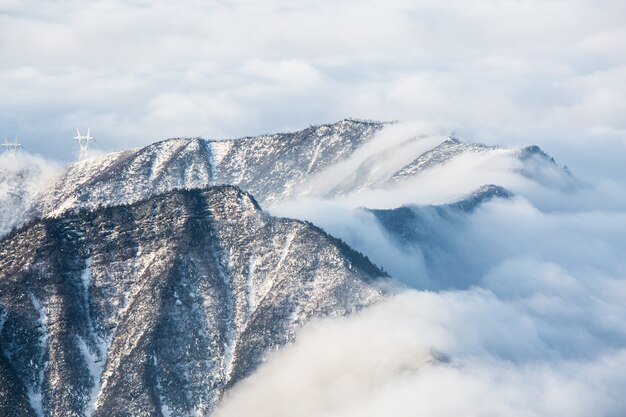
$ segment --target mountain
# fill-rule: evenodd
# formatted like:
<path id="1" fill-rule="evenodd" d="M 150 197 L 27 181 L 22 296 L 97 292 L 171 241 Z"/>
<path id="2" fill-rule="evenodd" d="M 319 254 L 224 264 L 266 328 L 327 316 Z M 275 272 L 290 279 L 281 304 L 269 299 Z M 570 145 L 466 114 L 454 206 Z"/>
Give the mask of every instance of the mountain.
<path id="1" fill-rule="evenodd" d="M 457 202 L 448 204 L 423 206 L 413 205 L 408 205 L 392 209 L 384 209 L 370 210 L 387 232 L 403 245 L 420 245 L 427 246 L 437 234 L 431 227 L 439 222 L 433 221 L 433 216 L 453 222 L 459 215 L 471 213 L 483 204 L 496 198 L 508 199 L 514 196 L 509 191 L 499 186 L 488 184 L 476 190 Z"/>
<path id="2" fill-rule="evenodd" d="M 394 124 L 353 120 L 344 120 L 337 123 L 315 126 L 296 132 L 226 140 L 183 139 L 179 138 L 162 141 L 143 148 L 119 152 L 72 164 L 55 186 L 32 202 L 29 217 L 57 216 L 70 209 L 87 208 L 133 203 L 168 190 L 205 187 L 210 185 L 233 184 L 252 194 L 266 208 L 299 197 L 335 198 L 362 190 L 393 188 L 436 169 L 452 165 L 461 159 L 477 155 L 507 157 L 513 162 L 515 173 L 542 184 L 561 189 L 571 189 L 576 180 L 538 147 L 510 148 L 462 142 L 458 139 L 435 136 L 418 136 L 400 131 L 390 139 L 387 129 L 393 128 Z M 500 167 L 489 174 L 492 182 L 503 176 L 509 167 Z M 474 166 L 455 168 L 457 175 L 470 174 Z M 470 184 L 472 188 L 483 186 L 485 182 Z"/>
<path id="3" fill-rule="evenodd" d="M 418 286 L 431 290 L 467 288 L 476 285 L 488 266 L 479 258 L 474 257 L 467 247 L 477 243 L 467 241 L 467 230 L 472 221 L 474 212 L 488 203 L 497 201 L 504 202 L 513 198 L 513 194 L 502 187 L 489 184 L 475 190 L 456 202 L 438 205 L 407 205 L 391 209 L 365 210 L 374 215 L 376 223 L 380 225 L 391 242 L 410 258 L 415 257 L 421 258 L 430 278 L 418 277 Z M 372 258 L 382 267 L 388 270 L 402 270 L 410 276 L 395 276 L 409 282 L 416 273 L 408 268 L 402 269 L 377 256 L 366 247 L 354 246 Z"/>
<path id="4" fill-rule="evenodd" d="M 407 177 L 413 176 L 429 168 L 443 165 L 450 162 L 453 159 L 461 155 L 469 153 L 483 153 L 500 150 L 505 148 L 498 146 L 488 146 L 483 144 L 471 143 L 464 143 L 457 138 L 451 137 L 432 149 L 420 155 L 411 162 L 393 174 L 392 179 L 396 180 Z"/>
<path id="5" fill-rule="evenodd" d="M 218 184 L 234 184 L 254 195 L 264 206 L 293 195 L 293 189 L 307 177 L 344 159 L 369 140 L 387 124 L 365 121 L 345 120 L 334 124 L 314 126 L 298 132 L 219 141 L 195 138 L 187 139 L 176 138 L 158 142 L 143 148 L 113 153 L 101 158 L 86 160 L 73 164 L 55 186 L 34 203 L 32 215 L 56 216 L 71 208 L 84 207 L 95 208 L 101 206 L 132 203 L 172 189 L 197 188 Z"/>
<path id="6" fill-rule="evenodd" d="M 45 186 L 58 177 L 18 164 L 0 176 L 0 207 L 7 216 L 0 237 L 16 224 L 29 222 L 0 239 L 0 415 L 51 416 L 207 416 L 227 390 L 252 372 L 270 351 L 293 340 L 295 331 L 314 317 L 347 315 L 382 299 L 386 274 L 365 257 L 311 223 L 269 216 L 259 208 L 275 206 L 304 196 L 325 200 L 330 205 L 358 191 L 391 191 L 400 185 L 413 189 L 427 185 L 442 172 L 459 187 L 446 205 L 419 205 L 381 201 L 389 210 L 366 210 L 404 252 L 422 256 L 438 287 L 447 287 L 450 274 L 467 277 L 466 285 L 472 285 L 472 272 L 464 273 L 473 260 L 462 259 L 456 231 L 481 204 L 495 198 L 510 198 L 513 194 L 496 181 L 493 185 L 484 180 L 512 175 L 565 191 L 577 181 L 538 147 L 510 148 L 470 143 L 434 135 L 422 136 L 396 129 L 394 124 L 347 119 L 333 124 L 313 126 L 298 132 L 217 141 L 194 138 L 176 138 L 71 164 L 51 187 Z M 490 175 L 469 178 L 480 166 L 488 166 Z M 414 275 L 415 261 L 395 269 Z M 377 251 L 376 241 L 363 247 Z"/>
<path id="7" fill-rule="evenodd" d="M 169 191 L 135 203 L 72 211 L 52 218 L 36 219 L 0 240 L 0 416 L 194 416 L 209 413 L 227 388 L 251 373 L 269 351 L 292 340 L 295 330 L 314 317 L 345 315 L 377 301 L 384 295 L 380 285 L 384 273 L 348 246 L 307 222 L 271 217 L 262 211 L 252 196 L 231 185 L 202 189 Z M 114 182 L 112 167 L 98 178 Z M 184 173 L 194 177 L 193 169 Z"/>

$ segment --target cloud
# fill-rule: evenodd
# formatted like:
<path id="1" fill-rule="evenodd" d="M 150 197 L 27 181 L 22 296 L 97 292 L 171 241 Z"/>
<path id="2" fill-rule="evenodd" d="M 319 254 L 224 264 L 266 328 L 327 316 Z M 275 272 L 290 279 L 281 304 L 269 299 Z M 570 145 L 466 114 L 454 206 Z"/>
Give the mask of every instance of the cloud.
<path id="1" fill-rule="evenodd" d="M 353 318 L 315 323 L 301 332 L 296 343 L 273 355 L 259 371 L 232 391 L 215 414 L 216 417 L 243 415 L 258 417 L 269 416 L 403 416 L 424 415 L 437 416 L 474 415 L 527 416 L 583 416 L 587 415 L 616 416 L 622 414 L 626 407 L 621 396 L 626 380 L 621 369 L 626 363 L 626 350 L 605 344 L 598 346 L 597 340 L 575 321 L 559 318 L 549 321 L 528 311 L 523 299 L 516 304 L 504 302 L 485 289 L 450 293 L 406 292 Z M 556 297 L 545 304 L 556 304 L 565 297 Z M 561 332 L 553 328 L 559 324 L 567 329 Z M 623 338 L 623 325 L 614 323 L 620 330 Z M 623 307 L 618 314 L 624 318 Z"/>
<path id="2" fill-rule="evenodd" d="M 272 354 L 256 373 L 233 389 L 214 416 L 336 416 L 454 416 L 458 415 L 541 416 L 622 416 L 626 411 L 622 393 L 626 386 L 626 378 L 622 370 L 626 363 L 626 262 L 622 256 L 626 248 L 626 209 L 576 209 L 543 211 L 521 196 L 511 200 L 491 201 L 472 213 L 447 220 L 434 216 L 425 219 L 427 237 L 417 243 L 425 261 L 413 272 L 426 273 L 431 281 L 404 280 L 412 288 L 352 317 L 320 321 L 307 326 L 299 334 L 294 344 Z M 364 238 L 357 231 L 364 229 L 373 237 L 369 244 L 381 251 L 384 260 L 392 238 L 381 233 L 376 222 L 360 211 L 352 214 L 313 205 L 311 209 L 337 232 L 355 241 Z"/>
<path id="3" fill-rule="evenodd" d="M 0 153 L 0 238 L 25 219 L 25 213 L 33 200 L 38 194 L 46 191 L 63 172 L 63 166 L 58 163 L 39 156 L 20 151 L 14 157 L 6 153 Z"/>
<path id="4" fill-rule="evenodd" d="M 408 1 L 334 2 L 322 0 L 288 3 L 279 0 L 212 2 L 110 1 L 89 3 L 67 0 L 55 2 L 4 2 L 0 8 L 1 40 L 0 87 L 5 95 L 0 107 L 0 125 L 7 135 L 20 134 L 28 148 L 59 158 L 65 158 L 58 146 L 75 126 L 88 124 L 100 135 L 103 145 L 112 149 L 145 144 L 167 136 L 191 133 L 212 137 L 240 136 L 301 128 L 313 123 L 334 121 L 348 116 L 389 120 L 422 120 L 470 139 L 521 144 L 536 142 L 588 162 L 579 169 L 596 170 L 584 152 L 602 138 L 610 137 L 609 146 L 625 142 L 626 126 L 621 115 L 626 102 L 621 35 L 625 29 L 623 2 L 567 1 Z M 168 110 L 169 117 L 155 121 L 154 103 L 171 94 L 186 103 L 214 101 L 227 110 L 224 118 L 218 110 L 203 113 Z M 611 160 L 603 170 L 619 171 L 619 161 Z"/>
<path id="5" fill-rule="evenodd" d="M 143 119 L 146 125 L 151 126 L 151 131 L 155 133 L 157 131 L 169 137 L 188 137 L 201 136 L 203 132 L 212 131 L 218 133 L 221 125 L 238 123 L 245 119 L 247 115 L 244 109 L 227 97 L 223 96 L 212 96 L 204 94 L 182 94 L 173 92 L 161 94 L 153 98 L 147 105 L 149 112 Z"/>
<path id="6" fill-rule="evenodd" d="M 322 82 L 320 74 L 317 69 L 305 62 L 296 60 L 278 61 L 277 62 L 269 61 L 253 61 L 245 63 L 241 71 L 243 74 L 274 82 L 280 85 L 284 84 L 289 87 L 294 88 L 315 88 L 318 84 Z"/>

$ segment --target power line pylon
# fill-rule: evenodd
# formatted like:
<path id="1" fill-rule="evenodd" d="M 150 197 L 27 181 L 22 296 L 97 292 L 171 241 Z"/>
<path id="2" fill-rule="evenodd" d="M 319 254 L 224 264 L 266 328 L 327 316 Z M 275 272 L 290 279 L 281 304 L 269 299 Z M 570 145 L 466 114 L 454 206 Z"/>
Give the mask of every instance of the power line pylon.
<path id="1" fill-rule="evenodd" d="M 91 142 L 96 140 L 91 136 L 89 127 L 86 135 L 82 135 L 77 127 L 77 136 L 73 138 L 79 143 L 80 149 L 80 154 L 79 159 L 84 159 L 88 154 L 89 146 Z"/>
<path id="2" fill-rule="evenodd" d="M 0 146 L 5 149 L 5 152 L 12 156 L 15 156 L 18 150 L 23 148 L 22 147 L 21 143 L 19 143 L 17 136 L 16 136 L 15 140 L 11 142 L 10 140 L 9 142 L 5 136 L 4 141 Z"/>

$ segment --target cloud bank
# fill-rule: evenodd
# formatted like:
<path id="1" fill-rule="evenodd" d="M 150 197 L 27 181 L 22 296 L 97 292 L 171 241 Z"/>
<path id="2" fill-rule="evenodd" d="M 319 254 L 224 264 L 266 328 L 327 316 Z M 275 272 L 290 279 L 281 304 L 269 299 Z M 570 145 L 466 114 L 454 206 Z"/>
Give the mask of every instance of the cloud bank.
<path id="1" fill-rule="evenodd" d="M 294 344 L 271 355 L 258 372 L 231 391 L 215 415 L 221 417 L 245 415 L 254 417 L 307 416 L 469 416 L 620 416 L 626 412 L 624 397 L 626 356 L 626 260 L 626 210 L 543 212 L 520 196 L 512 200 L 489 202 L 447 231 L 441 227 L 445 249 L 436 263 L 425 262 L 415 274 L 429 273 L 431 281 L 405 279 L 405 283 L 415 288 L 445 279 L 446 290 L 407 289 L 354 317 L 319 321 L 303 329 Z M 428 253 L 425 242 L 420 249 Z"/>
<path id="2" fill-rule="evenodd" d="M 608 314 L 623 321 L 625 309 L 603 306 L 586 326 L 572 313 L 563 313 L 559 302 L 572 301 L 568 295 L 541 300 L 542 293 L 518 297 L 515 302 L 501 298 L 486 289 L 452 293 L 406 292 L 352 319 L 342 319 L 314 324 L 303 331 L 295 344 L 274 355 L 258 372 L 232 391 L 215 415 L 221 417 L 244 415 L 257 417 L 268 416 L 411 416 L 418 415 L 443 416 L 469 415 L 532 416 L 619 416 L 626 410 L 622 395 L 626 380 L 622 371 L 626 361 L 626 351 L 623 347 L 624 326 L 616 322 L 602 334 L 593 334 L 588 327 L 603 324 L 599 314 Z M 607 281 L 612 290 L 624 291 L 623 283 L 616 288 Z M 556 310 L 547 315 L 546 309 Z"/>

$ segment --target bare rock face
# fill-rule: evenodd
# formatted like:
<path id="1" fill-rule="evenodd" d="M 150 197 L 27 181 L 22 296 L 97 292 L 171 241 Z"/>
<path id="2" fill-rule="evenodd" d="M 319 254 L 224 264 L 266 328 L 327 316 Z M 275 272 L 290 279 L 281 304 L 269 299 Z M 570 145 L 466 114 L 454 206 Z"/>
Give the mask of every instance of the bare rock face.
<path id="1" fill-rule="evenodd" d="M 309 223 L 272 217 L 261 211 L 254 199 L 234 186 L 220 186 L 200 190 L 172 191 L 137 203 L 76 212 L 32 222 L 6 236 L 0 243 L 0 416 L 194 416 L 209 413 L 227 388 L 250 373 L 269 351 L 292 340 L 296 329 L 312 318 L 349 314 L 380 299 L 384 295 L 379 286 L 383 273 L 367 259 Z"/>

